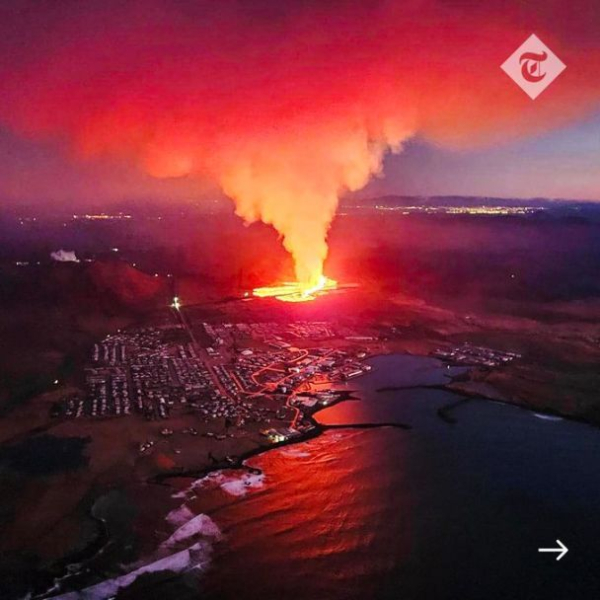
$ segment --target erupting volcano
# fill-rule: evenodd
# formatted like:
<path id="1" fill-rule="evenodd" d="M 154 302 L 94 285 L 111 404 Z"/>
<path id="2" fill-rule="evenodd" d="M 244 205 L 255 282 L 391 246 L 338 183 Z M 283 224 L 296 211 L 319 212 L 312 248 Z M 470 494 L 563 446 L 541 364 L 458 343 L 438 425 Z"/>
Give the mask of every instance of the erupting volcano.
<path id="1" fill-rule="evenodd" d="M 36 24 L 37 10 L 5 9 L 17 23 L 1 18 L 0 51 L 8 58 L 0 62 L 0 120 L 2 127 L 31 138 L 68 143 L 75 155 L 100 158 L 98 169 L 123 169 L 123 180 L 151 177 L 175 180 L 172 190 L 185 190 L 185 198 L 220 193 L 234 200 L 236 213 L 248 224 L 260 221 L 274 227 L 294 262 L 296 283 L 255 291 L 255 295 L 275 295 L 287 300 L 308 300 L 335 285 L 322 274 L 328 252 L 327 236 L 341 196 L 362 189 L 372 178 L 382 174 L 385 154 L 399 151 L 410 138 L 450 148 L 466 148 L 549 128 L 594 109 L 599 94 L 596 83 L 600 52 L 583 43 L 577 45 L 550 38 L 563 60 L 578 67 L 570 70 L 570 88 L 563 82 L 535 108 L 498 74 L 499 66 L 525 36 L 503 4 L 490 13 L 436 0 L 401 2 L 278 2 L 222 1 L 217 11 L 209 0 L 186 2 L 105 0 L 91 3 L 68 3 L 58 8 L 52 27 Z M 36 41 L 24 53 L 28 37 Z M 129 170 L 136 164 L 144 175 Z M 530 10 L 521 2 L 518 11 Z M 122 197 L 117 183 L 115 197 Z"/>
<path id="2" fill-rule="evenodd" d="M 285 282 L 279 285 L 257 288 L 253 290 L 253 295 L 260 298 L 273 297 L 281 301 L 294 302 L 299 302 L 310 301 L 329 291 L 337 289 L 337 282 L 322 275 L 318 279 L 317 283 L 311 287 L 304 286 L 298 282 Z"/>

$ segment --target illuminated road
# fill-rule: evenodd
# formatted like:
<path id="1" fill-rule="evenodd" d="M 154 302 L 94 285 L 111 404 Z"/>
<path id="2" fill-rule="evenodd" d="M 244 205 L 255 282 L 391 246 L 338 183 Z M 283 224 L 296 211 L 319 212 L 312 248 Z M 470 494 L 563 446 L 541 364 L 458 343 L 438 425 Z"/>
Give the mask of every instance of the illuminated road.
<path id="1" fill-rule="evenodd" d="M 300 348 L 299 355 L 287 361 L 279 360 L 259 369 L 251 374 L 250 378 L 261 389 L 251 393 L 247 392 L 239 379 L 234 372 L 230 370 L 231 377 L 241 393 L 249 397 L 260 396 L 282 385 L 287 381 L 303 373 L 287 373 L 283 370 L 273 366 L 282 362 L 289 364 L 296 363 L 309 356 L 309 350 Z M 227 390 L 213 368 L 214 358 L 209 356 L 205 349 L 199 345 L 188 322 L 183 313 L 183 307 L 171 307 L 172 311 L 186 330 L 198 356 L 205 365 L 217 389 L 226 397 L 236 400 Z M 282 373 L 283 377 L 266 385 L 262 385 L 256 378 L 267 371 Z M 286 405 L 295 411 L 295 415 L 291 427 L 295 426 L 301 413 L 298 409 L 290 404 L 295 395 L 293 390 L 286 401 Z M 306 367 L 319 367 L 334 350 L 330 350 L 316 358 Z M 226 362 L 220 360 L 218 365 L 227 366 Z"/>
<path id="2" fill-rule="evenodd" d="M 302 372 L 289 374 L 276 381 L 264 386 L 258 391 L 251 394 L 249 396 L 261 395 L 268 391 L 272 388 L 276 388 L 284 383 L 289 379 L 299 375 Z M 306 367 L 317 367 L 335 350 L 329 350 L 327 353 L 317 358 Z M 269 366 L 268 366 L 261 369 L 252 375 L 253 380 L 258 386 L 259 384 L 254 377 L 260 373 L 266 370 L 281 371 L 277 369 L 273 369 Z M 304 358 L 309 354 L 308 350 L 304 350 L 304 354 L 289 362 L 296 362 Z M 290 396 L 293 397 L 295 392 Z"/>

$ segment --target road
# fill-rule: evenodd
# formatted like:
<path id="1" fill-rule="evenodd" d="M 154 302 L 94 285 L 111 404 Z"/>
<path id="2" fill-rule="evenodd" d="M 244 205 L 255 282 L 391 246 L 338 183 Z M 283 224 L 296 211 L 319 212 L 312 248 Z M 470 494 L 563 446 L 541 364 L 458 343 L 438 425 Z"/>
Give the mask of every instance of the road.
<path id="1" fill-rule="evenodd" d="M 203 347 L 199 345 L 188 322 L 183 313 L 182 307 L 177 308 L 171 307 L 172 312 L 174 313 L 185 329 L 189 336 L 192 344 L 197 355 L 202 361 L 206 367 L 216 387 L 224 396 L 234 400 L 223 385 L 213 368 L 211 358 Z"/>

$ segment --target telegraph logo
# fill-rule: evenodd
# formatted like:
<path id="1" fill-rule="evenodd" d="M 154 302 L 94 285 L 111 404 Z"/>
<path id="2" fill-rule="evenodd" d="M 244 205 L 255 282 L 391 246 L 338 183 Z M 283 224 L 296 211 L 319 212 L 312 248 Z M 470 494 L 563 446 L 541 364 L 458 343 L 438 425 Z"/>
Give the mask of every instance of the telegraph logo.
<path id="1" fill-rule="evenodd" d="M 533 33 L 501 66 L 502 70 L 533 99 L 543 92 L 562 72 L 567 66 Z"/>
<path id="2" fill-rule="evenodd" d="M 546 76 L 546 72 L 542 74 L 540 64 L 548 58 L 548 54 L 544 52 L 538 54 L 531 52 L 526 52 L 521 55 L 519 61 L 521 64 L 521 72 L 523 79 L 529 82 L 536 83 L 542 80 Z"/>

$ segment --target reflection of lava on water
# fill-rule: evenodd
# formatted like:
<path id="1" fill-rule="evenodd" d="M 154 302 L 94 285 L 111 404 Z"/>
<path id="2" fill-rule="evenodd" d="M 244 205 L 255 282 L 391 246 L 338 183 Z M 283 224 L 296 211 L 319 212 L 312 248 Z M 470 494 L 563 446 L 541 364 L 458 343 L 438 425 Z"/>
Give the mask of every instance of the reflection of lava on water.
<path id="1" fill-rule="evenodd" d="M 301 302 L 314 300 L 319 296 L 333 290 L 337 289 L 337 282 L 322 275 L 321 275 L 316 285 L 310 286 L 304 286 L 297 282 L 285 282 L 279 285 L 257 288 L 253 289 L 253 295 L 260 298 L 273 297 L 281 301 L 294 302 Z"/>

